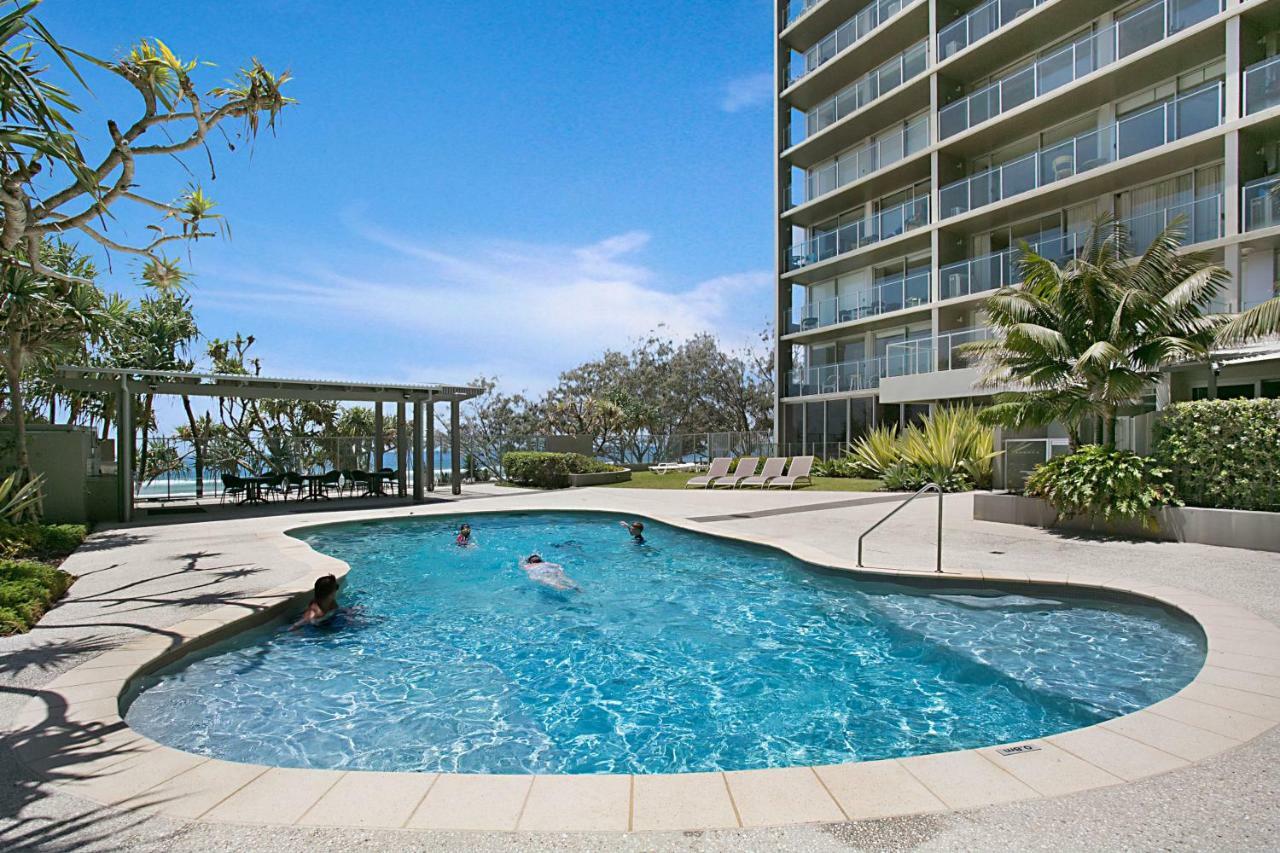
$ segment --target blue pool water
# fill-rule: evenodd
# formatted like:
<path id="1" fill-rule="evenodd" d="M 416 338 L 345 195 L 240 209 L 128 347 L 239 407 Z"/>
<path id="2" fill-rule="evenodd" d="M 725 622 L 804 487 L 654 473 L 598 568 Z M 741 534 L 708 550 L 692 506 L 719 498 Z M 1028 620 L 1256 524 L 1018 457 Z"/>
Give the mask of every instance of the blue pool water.
<path id="1" fill-rule="evenodd" d="M 585 513 L 504 513 L 472 517 L 477 546 L 464 550 L 452 544 L 458 518 L 417 518 L 310 528 L 297 534 L 317 549 L 351 564 L 341 603 L 360 610 L 328 627 L 289 632 L 286 624 L 261 627 L 147 679 L 126 715 L 130 725 L 164 744 L 225 759 L 295 767 L 506 773 L 680 772 L 846 762 L 1009 742 L 1084 726 L 1152 704 L 1184 686 L 1204 662 L 1203 634 L 1192 623 L 1155 605 L 1066 594 L 1057 588 L 992 588 L 873 582 L 814 567 L 774 550 L 717 539 L 648 521 L 647 545 L 634 545 L 614 517 Z M 517 568 L 518 558 L 535 550 L 564 567 L 581 591 L 560 592 L 538 585 Z"/>

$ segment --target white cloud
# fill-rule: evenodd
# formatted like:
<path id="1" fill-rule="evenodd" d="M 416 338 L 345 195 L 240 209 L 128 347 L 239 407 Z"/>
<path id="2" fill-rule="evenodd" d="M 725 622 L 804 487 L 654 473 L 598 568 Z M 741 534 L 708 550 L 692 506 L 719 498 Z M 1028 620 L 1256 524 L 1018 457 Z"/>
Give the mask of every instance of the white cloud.
<path id="1" fill-rule="evenodd" d="M 763 72 L 730 80 L 725 84 L 721 105 L 722 110 L 729 113 L 736 113 L 770 103 L 774 94 L 774 84 L 772 72 Z"/>
<path id="2" fill-rule="evenodd" d="M 202 278 L 201 303 L 299 320 L 300 308 L 308 326 L 375 330 L 385 351 L 374 369 L 368 366 L 373 357 L 352 356 L 360 347 L 358 336 L 319 333 L 312 340 L 342 342 L 336 349 L 317 346 L 312 374 L 372 378 L 461 381 L 481 373 L 499 376 L 505 389 L 540 391 L 553 384 L 558 373 L 610 348 L 622 348 L 657 328 L 680 340 L 704 331 L 718 334 L 730 346 L 745 344 L 767 321 L 771 276 L 763 271 L 728 274 L 678 288 L 663 282 L 635 256 L 651 242 L 645 232 L 627 232 L 587 245 L 544 245 L 486 240 L 444 250 L 378 228 L 362 227 L 359 234 L 376 246 L 376 262 L 346 262 L 345 267 L 313 260 L 287 272 L 227 270 Z"/>

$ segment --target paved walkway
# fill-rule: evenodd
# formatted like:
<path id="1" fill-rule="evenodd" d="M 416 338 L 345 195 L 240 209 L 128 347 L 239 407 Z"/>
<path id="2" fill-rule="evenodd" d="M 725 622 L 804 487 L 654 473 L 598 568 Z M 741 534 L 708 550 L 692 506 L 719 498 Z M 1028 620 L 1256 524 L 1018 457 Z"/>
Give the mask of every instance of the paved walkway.
<path id="1" fill-rule="evenodd" d="M 1079 849 L 1166 848 L 1272 849 L 1280 827 L 1280 734 L 1275 729 L 1239 748 L 1145 781 L 1063 797 L 918 817 L 757 830 L 631 835 L 514 835 L 248 827 L 175 820 L 99 806 L 41 783 L 6 749 L 0 749 L 0 849 L 309 850 L 358 846 L 370 849 L 616 849 L 620 850 Z M 28 635 L 0 640 L 0 724 L 7 724 L 51 679 L 93 657 L 141 636 L 173 641 L 171 627 L 236 602 L 252 608 L 256 597 L 309 571 L 287 555 L 262 562 L 264 537 L 274 537 L 282 526 L 347 518 L 346 512 L 276 518 L 242 518 L 102 531 L 70 560 L 66 568 L 80 577 L 65 602 Z M 944 557 L 948 568 L 1010 572 L 1119 572 L 1160 585 L 1173 584 L 1237 604 L 1273 623 L 1280 622 L 1280 555 L 1184 544 L 1101 541 L 974 521 L 968 496 L 948 497 Z M 474 508 L 584 507 L 697 519 L 707 528 L 801 545 L 848 561 L 858 533 L 887 510 L 883 495 L 836 493 L 708 493 L 599 489 L 547 494 L 479 487 L 464 497 Z M 921 500 L 868 539 L 867 564 L 924 571 L 932 569 L 934 506 Z M 403 508 L 354 510 L 349 517 L 405 514 Z M 430 506 L 410 512 L 446 512 L 453 507 Z"/>

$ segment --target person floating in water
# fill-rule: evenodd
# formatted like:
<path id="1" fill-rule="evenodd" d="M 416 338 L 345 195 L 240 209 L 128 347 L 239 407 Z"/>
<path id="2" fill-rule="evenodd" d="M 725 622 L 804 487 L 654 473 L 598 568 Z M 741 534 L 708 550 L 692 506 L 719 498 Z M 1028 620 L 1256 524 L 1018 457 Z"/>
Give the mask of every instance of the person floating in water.
<path id="1" fill-rule="evenodd" d="M 644 529 L 643 523 L 637 520 L 632 522 L 620 521 L 620 525 L 627 529 L 632 537 L 633 541 L 642 545 L 645 541 L 643 533 Z"/>
<path id="2" fill-rule="evenodd" d="M 546 561 L 538 554 L 534 553 L 524 560 L 520 566 L 531 580 L 560 591 L 580 591 L 580 588 L 573 579 L 567 576 L 560 565 Z"/>
<path id="3" fill-rule="evenodd" d="M 338 581 L 334 575 L 330 574 L 318 578 L 315 582 L 313 599 L 304 612 L 299 620 L 292 625 L 290 630 L 295 630 L 305 625 L 315 626 L 326 622 L 338 612 L 337 595 L 339 587 Z"/>
<path id="4" fill-rule="evenodd" d="M 471 526 L 467 523 L 463 523 L 456 537 L 455 542 L 458 547 L 467 547 L 473 544 L 471 540 Z"/>

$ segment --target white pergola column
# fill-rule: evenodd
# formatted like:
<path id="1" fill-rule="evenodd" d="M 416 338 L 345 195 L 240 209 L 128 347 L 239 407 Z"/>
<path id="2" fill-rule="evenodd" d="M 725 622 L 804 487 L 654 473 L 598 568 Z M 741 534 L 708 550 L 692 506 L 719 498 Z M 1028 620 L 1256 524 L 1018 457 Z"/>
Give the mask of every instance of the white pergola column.
<path id="1" fill-rule="evenodd" d="M 378 471 L 383 467 L 382 462 L 384 447 L 383 441 L 384 419 L 383 406 L 382 402 L 374 402 L 374 431 L 372 453 L 373 459 L 370 471 Z"/>
<path id="2" fill-rule="evenodd" d="M 427 406 L 427 417 L 425 426 L 426 432 L 427 452 L 426 456 L 427 472 L 426 489 L 434 493 L 436 480 L 435 469 L 434 398 Z"/>
<path id="3" fill-rule="evenodd" d="M 460 401 L 455 399 L 450 401 L 450 438 L 451 460 L 451 493 L 458 496 L 461 492 L 461 460 L 460 437 Z"/>
<path id="4" fill-rule="evenodd" d="M 423 438 L 423 413 L 424 407 L 422 399 L 416 399 L 413 405 L 413 465 L 414 469 L 413 486 L 413 501 L 419 503 L 424 502 L 423 483 L 424 479 Z"/>
<path id="5" fill-rule="evenodd" d="M 407 434 L 407 405 L 401 400 L 397 405 L 397 438 L 396 436 L 398 496 L 404 498 L 407 493 L 407 465 L 408 461 Z"/>
<path id="6" fill-rule="evenodd" d="M 117 397 L 117 457 L 118 503 L 119 521 L 126 523 L 131 522 L 133 514 L 133 488 L 132 483 L 133 469 L 133 415 L 131 394 L 126 381 L 122 376 Z"/>

